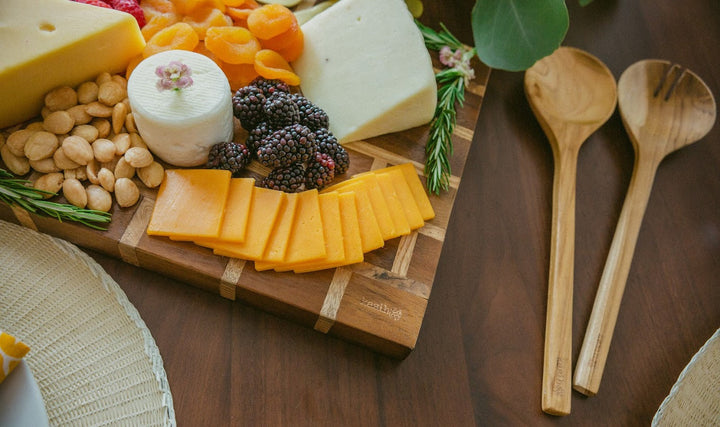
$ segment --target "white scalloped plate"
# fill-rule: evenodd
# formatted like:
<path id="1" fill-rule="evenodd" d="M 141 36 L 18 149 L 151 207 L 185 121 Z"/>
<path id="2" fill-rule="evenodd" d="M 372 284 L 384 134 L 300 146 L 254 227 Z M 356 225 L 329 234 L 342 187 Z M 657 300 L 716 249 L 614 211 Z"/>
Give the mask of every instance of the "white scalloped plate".
<path id="1" fill-rule="evenodd" d="M 42 427 L 50 425 L 41 393 L 28 365 L 22 360 L 0 385 L 0 426 L 27 426 Z"/>

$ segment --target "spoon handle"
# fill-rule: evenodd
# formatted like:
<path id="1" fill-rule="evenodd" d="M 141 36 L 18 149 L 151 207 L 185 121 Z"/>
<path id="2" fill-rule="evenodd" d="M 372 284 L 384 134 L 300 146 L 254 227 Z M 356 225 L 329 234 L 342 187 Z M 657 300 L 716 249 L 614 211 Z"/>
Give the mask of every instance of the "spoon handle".
<path id="1" fill-rule="evenodd" d="M 642 161 L 636 156 L 636 163 L 606 262 L 576 366 L 573 387 L 584 395 L 593 396 L 598 392 L 621 302 L 632 260 L 639 232 L 652 188 L 654 177 L 658 166 L 656 161 Z"/>
<path id="2" fill-rule="evenodd" d="M 558 149 L 555 158 L 553 192 L 552 224 L 546 321 L 542 389 L 542 411 L 555 415 L 566 415 L 570 413 L 571 405 L 571 388 L 572 315 L 575 224 L 575 193 L 576 187 L 577 149 L 569 150 Z"/>

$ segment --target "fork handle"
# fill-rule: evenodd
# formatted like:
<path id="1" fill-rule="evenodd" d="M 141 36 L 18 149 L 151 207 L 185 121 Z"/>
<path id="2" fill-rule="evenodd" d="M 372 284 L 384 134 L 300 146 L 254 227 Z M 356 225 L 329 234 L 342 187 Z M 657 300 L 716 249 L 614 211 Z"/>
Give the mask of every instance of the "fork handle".
<path id="1" fill-rule="evenodd" d="M 576 366 L 573 383 L 575 390 L 592 397 L 598 392 L 619 310 L 640 229 L 651 191 L 658 164 L 654 160 L 648 161 L 639 160 L 636 152 L 636 163 L 602 275 Z"/>
<path id="2" fill-rule="evenodd" d="M 571 380 L 572 324 L 574 253 L 575 229 L 575 205 L 576 175 L 578 149 L 556 149 L 554 164 L 552 222 L 545 335 L 541 407 L 544 412 L 554 415 L 566 415 L 570 413 L 572 388 Z"/>

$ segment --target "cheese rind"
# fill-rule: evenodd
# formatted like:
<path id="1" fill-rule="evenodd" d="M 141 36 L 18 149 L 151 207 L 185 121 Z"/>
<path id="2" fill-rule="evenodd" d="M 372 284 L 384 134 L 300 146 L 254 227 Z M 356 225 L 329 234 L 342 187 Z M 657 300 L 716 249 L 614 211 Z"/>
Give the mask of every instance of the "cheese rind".
<path id="1" fill-rule="evenodd" d="M 2 48 L 0 61 L 0 128 L 16 124 L 40 114 L 45 94 L 56 87 L 63 86 L 74 87 L 82 82 L 93 79 L 102 72 L 118 73 L 124 71 L 131 58 L 142 52 L 145 42 L 135 19 L 126 13 L 65 0 L 1 0 L 0 5 L 0 44 Z"/>
<path id="2" fill-rule="evenodd" d="M 152 152 L 166 162 L 176 166 L 188 167 L 206 164 L 211 146 L 217 143 L 231 141 L 233 137 L 233 114 L 230 85 L 224 73 L 217 64 L 206 56 L 193 52 L 181 50 L 171 50 L 158 53 L 145 59 L 136 66 L 128 81 L 128 96 L 138 131 Z M 168 65 L 172 60 L 187 64 L 192 71 L 193 84 L 179 91 L 171 90 L 159 91 L 156 87 L 157 77 L 155 73 L 157 67 Z"/>
<path id="3" fill-rule="evenodd" d="M 301 26 L 306 41 L 302 56 L 291 65 L 301 79 L 301 89 L 306 97 L 329 114 L 330 128 L 341 144 L 407 129 L 428 123 L 432 119 L 437 101 L 437 87 L 431 61 L 422 36 L 403 0 L 342 0 Z"/>

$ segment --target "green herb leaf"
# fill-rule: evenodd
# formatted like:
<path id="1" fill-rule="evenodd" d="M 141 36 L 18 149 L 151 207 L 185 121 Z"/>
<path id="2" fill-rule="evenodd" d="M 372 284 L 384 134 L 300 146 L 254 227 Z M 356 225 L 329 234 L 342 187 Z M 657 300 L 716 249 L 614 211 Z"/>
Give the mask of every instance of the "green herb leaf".
<path id="1" fill-rule="evenodd" d="M 64 204 L 43 200 L 43 196 L 51 193 L 30 186 L 30 181 L 16 178 L 6 170 L 0 168 L 0 201 L 10 205 L 16 205 L 29 212 L 43 215 L 54 218 L 60 221 L 64 220 L 78 222 L 94 229 L 106 230 L 101 224 L 110 222 L 112 214 L 96 210 L 80 208 L 69 204 Z"/>
<path id="2" fill-rule="evenodd" d="M 564 0 L 477 0 L 472 11 L 472 26 L 475 46 L 480 59 L 490 67 L 510 71 L 521 71 L 530 67 L 538 60 L 550 54 L 560 46 L 566 34 L 569 24 L 568 11 Z"/>

